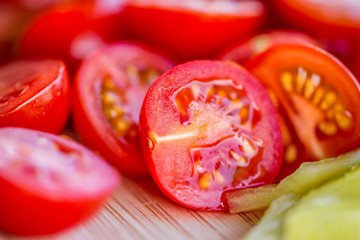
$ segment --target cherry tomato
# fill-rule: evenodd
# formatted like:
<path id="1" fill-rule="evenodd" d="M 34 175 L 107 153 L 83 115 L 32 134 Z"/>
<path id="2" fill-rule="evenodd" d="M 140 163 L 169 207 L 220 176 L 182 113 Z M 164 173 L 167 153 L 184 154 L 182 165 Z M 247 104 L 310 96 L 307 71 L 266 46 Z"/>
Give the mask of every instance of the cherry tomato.
<path id="1" fill-rule="evenodd" d="M 272 183 L 281 165 L 282 157 L 282 145 L 279 120 L 275 109 L 266 91 L 259 82 L 245 70 L 236 65 L 218 61 L 200 60 L 179 65 L 161 76 L 150 88 L 145 98 L 141 112 L 140 123 L 140 132 L 143 152 L 152 175 L 158 186 L 168 197 L 185 206 L 197 209 L 220 210 L 228 210 L 222 201 L 223 192 L 259 185 Z"/>
<path id="2" fill-rule="evenodd" d="M 121 10 L 113 12 L 109 12 L 100 5 L 84 2 L 86 3 L 70 3 L 58 5 L 45 11 L 32 20 L 23 33 L 19 42 L 19 54 L 23 57 L 29 58 L 48 57 L 54 57 L 62 59 L 68 64 L 71 72 L 75 70 L 80 60 L 93 50 L 103 45 L 107 41 L 112 41 L 122 37 L 121 24 Z"/>
<path id="3" fill-rule="evenodd" d="M 360 17 L 359 19 L 360 6 L 359 2 L 355 0 L 344 0 L 342 1 L 332 0 L 276 0 L 271 2 L 277 10 L 278 15 L 281 16 L 284 22 L 288 23 L 288 26 L 299 28 L 309 33 L 321 41 L 324 47 L 329 51 L 338 57 L 354 71 L 357 70 L 356 67 L 355 61 L 358 61 L 360 50 L 359 44 L 360 40 Z"/>
<path id="4" fill-rule="evenodd" d="M 282 126 L 282 133 L 284 145 L 284 157 L 283 166 L 280 172 L 279 180 L 296 170 L 303 161 L 313 161 L 335 156 L 360 146 L 359 142 L 360 136 L 360 125 L 356 123 L 360 122 L 360 87 L 355 78 L 342 63 L 326 52 L 311 45 L 291 44 L 285 44 L 272 47 L 248 62 L 246 66 L 250 72 L 262 82 L 272 96 L 279 113 Z"/>
<path id="5" fill-rule="evenodd" d="M 304 33 L 296 31 L 290 30 L 272 30 L 259 34 L 258 34 L 227 49 L 220 53 L 217 58 L 225 60 L 231 60 L 238 63 L 242 65 L 248 60 L 254 56 L 264 51 L 272 46 L 285 43 L 303 42 L 310 43 L 314 45 L 320 45 L 317 41 Z"/>
<path id="6" fill-rule="evenodd" d="M 174 0 L 170 1 L 138 0 L 131 0 L 124 11 L 124 15 L 127 31 L 130 36 L 146 40 L 152 43 L 163 47 L 170 51 L 182 61 L 201 58 L 208 58 L 225 45 L 235 42 L 259 28 L 265 16 L 265 7 L 261 2 L 255 1 L 208 1 L 204 0 L 196 1 L 189 0 L 185 1 Z"/>
<path id="7" fill-rule="evenodd" d="M 30 128 L 55 133 L 60 133 L 67 121 L 70 110 L 70 84 L 66 68 L 63 62 L 52 60 L 42 60 L 40 61 L 16 61 L 0 67 L 0 126 L 16 126 Z"/>
<path id="8" fill-rule="evenodd" d="M 125 174 L 136 176 L 142 176 L 149 175 L 140 152 L 138 129 L 138 124 L 141 105 L 143 99 L 149 86 L 159 75 L 172 67 L 173 63 L 165 57 L 150 48 L 130 42 L 119 42 L 105 47 L 99 50 L 84 60 L 79 70 L 76 78 L 75 87 L 74 120 L 75 127 L 82 140 L 89 146 L 98 151 L 115 166 Z"/>
<path id="9" fill-rule="evenodd" d="M 116 172 L 101 158 L 74 141 L 56 135 L 28 129 L 6 127 L 0 129 L 0 151 L 1 155 L 0 168 L 0 189 L 1 193 L 0 204 L 0 230 L 19 235 L 36 235 L 54 233 L 74 225 L 93 215 L 114 190 L 118 184 L 119 178 Z"/>

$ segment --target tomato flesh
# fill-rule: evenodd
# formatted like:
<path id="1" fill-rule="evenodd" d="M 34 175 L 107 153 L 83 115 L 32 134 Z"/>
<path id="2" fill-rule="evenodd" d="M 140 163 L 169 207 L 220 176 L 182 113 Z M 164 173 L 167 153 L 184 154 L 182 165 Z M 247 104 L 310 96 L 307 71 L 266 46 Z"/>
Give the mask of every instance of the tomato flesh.
<path id="1" fill-rule="evenodd" d="M 53 233 L 69 227 L 93 215 L 96 210 L 100 208 L 107 197 L 113 192 L 119 181 L 117 173 L 100 158 L 74 141 L 46 133 L 27 129 L 9 127 L 0 129 L 0 150 L 2 157 L 0 164 L 0 189 L 3 193 L 0 202 L 0 209 L 2 216 L 0 220 L 0 229 L 13 234 L 24 235 L 36 235 Z"/>
<path id="2" fill-rule="evenodd" d="M 359 139 L 360 127 L 356 124 L 360 116 L 360 94 L 358 82 L 351 73 L 337 60 L 324 51 L 310 45 L 292 44 L 287 44 L 274 47 L 251 60 L 246 65 L 250 72 L 262 82 L 273 97 L 274 102 L 278 109 L 282 126 L 282 133 L 284 145 L 284 164 L 279 176 L 280 179 L 296 170 L 303 161 L 313 161 L 335 156 L 355 148 L 359 146 Z"/>
<path id="3" fill-rule="evenodd" d="M 0 67 L 0 126 L 16 126 L 30 128 L 55 133 L 61 132 L 67 120 L 70 109 L 70 85 L 66 67 L 63 62 L 51 60 L 43 60 L 39 61 L 16 61 Z"/>
<path id="4" fill-rule="evenodd" d="M 282 145 L 279 124 L 275 109 L 262 86 L 249 74 L 244 70 L 232 64 L 206 60 L 189 62 L 174 68 L 160 77 L 150 88 L 144 101 L 140 119 L 140 129 L 143 151 L 153 178 L 166 195 L 180 204 L 196 209 L 227 210 L 222 201 L 223 192 L 272 182 L 281 164 Z"/>
<path id="5" fill-rule="evenodd" d="M 119 42 L 100 49 L 85 60 L 78 72 L 75 87 L 74 122 L 76 130 L 83 141 L 92 148 L 98 151 L 104 156 L 115 166 L 125 174 L 133 176 L 144 176 L 149 175 L 140 152 L 138 128 L 138 124 L 142 100 L 145 95 L 148 88 L 151 84 L 159 75 L 172 67 L 173 63 L 161 54 L 147 47 L 133 43 L 127 42 Z"/>

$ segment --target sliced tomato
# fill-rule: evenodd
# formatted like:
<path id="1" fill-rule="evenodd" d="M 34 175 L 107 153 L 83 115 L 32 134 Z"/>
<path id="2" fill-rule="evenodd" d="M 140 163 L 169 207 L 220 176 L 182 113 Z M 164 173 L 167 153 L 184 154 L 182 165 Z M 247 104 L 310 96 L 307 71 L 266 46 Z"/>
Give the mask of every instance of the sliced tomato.
<path id="1" fill-rule="evenodd" d="M 0 126 L 14 126 L 30 128 L 55 133 L 60 133 L 67 121 L 70 110 L 70 83 L 66 67 L 63 62 L 52 60 L 43 60 L 39 61 L 16 61 L 0 67 Z"/>
<path id="2" fill-rule="evenodd" d="M 360 40 L 360 20 L 359 15 L 360 9 L 360 5 L 359 1 L 353 0 L 344 0 L 342 1 L 332 0 L 276 0 L 271 2 L 277 10 L 278 15 L 282 17 L 283 21 L 292 27 L 296 27 L 309 33 L 320 40 L 328 51 L 340 58 L 344 63 L 351 67 L 354 67 L 354 62 L 358 60 L 358 56 L 360 52 L 359 42 Z M 352 70 L 356 70 L 356 68 L 352 68 Z"/>
<path id="3" fill-rule="evenodd" d="M 341 62 L 326 52 L 311 45 L 291 44 L 285 44 L 273 47 L 249 61 L 246 65 L 250 72 L 262 82 L 272 96 L 279 113 L 282 126 L 282 133 L 284 145 L 284 157 L 283 166 L 279 176 L 279 180 L 296 170 L 303 161 L 313 161 L 335 156 L 355 148 L 359 147 L 360 131 L 360 87 L 355 78 Z"/>
<path id="4" fill-rule="evenodd" d="M 304 33 L 298 31 L 292 30 L 280 30 L 272 30 L 258 34 L 231 47 L 225 50 L 219 54 L 216 58 L 224 60 L 230 60 L 238 63 L 242 65 L 248 60 L 254 56 L 275 45 L 286 43 L 291 43 L 302 42 L 309 43 L 315 45 L 321 45 L 317 41 Z"/>
<path id="5" fill-rule="evenodd" d="M 84 60 L 79 70 L 76 78 L 75 87 L 74 122 L 76 130 L 82 139 L 87 145 L 103 154 L 110 162 L 125 174 L 136 176 L 144 176 L 148 174 L 147 169 L 140 152 L 138 129 L 138 124 L 141 105 L 144 97 L 149 86 L 159 75 L 172 67 L 173 63 L 161 54 L 147 47 L 133 43 L 127 42 L 118 42 L 100 49 Z"/>
<path id="6" fill-rule="evenodd" d="M 273 181 L 281 165 L 282 145 L 279 120 L 275 109 L 266 91 L 257 80 L 245 70 L 235 65 L 223 62 L 202 60 L 185 63 L 176 67 L 164 74 L 150 87 L 143 104 L 140 120 L 140 132 L 143 151 L 150 171 L 158 186 L 168 197 L 185 206 L 197 209 L 220 210 L 227 210 L 222 201 L 223 192 L 269 183 Z"/>
<path id="7" fill-rule="evenodd" d="M 124 16 L 126 24 L 126 28 L 129 35 L 136 38 L 143 39 L 163 47 L 170 51 L 182 61 L 203 58 L 208 58 L 227 45 L 235 42 L 258 29 L 261 25 L 265 15 L 265 5 L 258 1 L 212 1 L 202 0 L 198 1 L 188 0 L 164 0 L 160 1 L 150 0 L 130 0 L 124 11 Z"/>
<path id="8" fill-rule="evenodd" d="M 1 156 L 0 167 L 0 189 L 1 193 L 0 204 L 0 230 L 19 235 L 36 235 L 54 233 L 62 230 L 80 222 L 91 216 L 101 207 L 103 203 L 115 189 L 119 182 L 119 177 L 114 169 L 109 166 L 104 160 L 74 141 L 56 135 L 28 129 L 6 127 L 0 129 L 0 152 Z"/>

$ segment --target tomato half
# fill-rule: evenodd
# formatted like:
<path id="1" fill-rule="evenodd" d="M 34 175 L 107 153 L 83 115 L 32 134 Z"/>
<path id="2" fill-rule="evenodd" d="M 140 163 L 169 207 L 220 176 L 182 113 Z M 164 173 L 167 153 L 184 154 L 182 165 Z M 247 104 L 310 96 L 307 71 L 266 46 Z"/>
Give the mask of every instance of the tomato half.
<path id="1" fill-rule="evenodd" d="M 360 50 L 359 44 L 360 38 L 360 20 L 359 16 L 360 10 L 360 6 L 359 1 L 353 0 L 345 0 L 341 1 L 333 0 L 274 0 L 272 3 L 278 14 L 289 26 L 304 30 L 321 41 L 327 50 L 339 58 L 353 70 L 357 72 L 355 61 L 358 61 Z"/>
<path id="2" fill-rule="evenodd" d="M 97 150 L 111 162 L 115 166 L 125 174 L 136 176 L 140 176 L 149 175 L 140 152 L 138 129 L 138 124 L 141 105 L 143 99 L 149 86 L 159 75 L 172 67 L 173 63 L 161 54 L 147 47 L 133 43 L 127 42 L 118 42 L 100 49 L 84 60 L 77 74 L 75 85 L 74 122 L 76 130 L 83 141 L 92 148 Z"/>
<path id="3" fill-rule="evenodd" d="M 52 60 L 43 60 L 39 61 L 16 61 L 0 67 L 0 126 L 14 126 L 30 128 L 55 133 L 60 133 L 67 121 L 70 110 L 70 83 L 66 67 L 63 62 Z"/>
<path id="4" fill-rule="evenodd" d="M 36 235 L 54 233 L 74 225 L 93 215 L 115 189 L 119 182 L 119 177 L 115 170 L 111 167 L 101 158 L 74 141 L 56 135 L 28 129 L 6 127 L 0 129 L 0 152 L 1 156 L 0 167 L 0 210 L 1 214 L 0 223 L 0 230 L 19 235 Z"/>
<path id="5" fill-rule="evenodd" d="M 260 1 L 212 1 L 202 0 L 198 1 L 188 0 L 164 0 L 160 1 L 150 0 L 130 0 L 124 11 L 125 25 L 127 33 L 131 36 L 139 39 L 143 39 L 163 47 L 177 56 L 181 61 L 204 58 L 208 58 L 214 54 L 224 46 L 233 43 L 250 34 L 260 27 L 265 15 L 265 7 Z"/>
<path id="6" fill-rule="evenodd" d="M 143 151 L 150 171 L 157 184 L 166 195 L 175 201 L 189 208 L 215 210 L 227 210 L 222 201 L 222 194 L 226 191 L 271 183 L 277 174 L 281 164 L 282 145 L 279 120 L 275 109 L 266 91 L 257 80 L 245 70 L 233 64 L 217 61 L 209 61 L 204 60 L 185 63 L 176 67 L 164 74 L 150 87 L 143 104 L 140 120 L 140 132 Z"/>
<path id="7" fill-rule="evenodd" d="M 279 113 L 282 126 L 282 133 L 284 145 L 284 157 L 283 166 L 278 179 L 280 179 L 291 173 L 304 161 L 313 161 L 330 157 L 346 152 L 359 146 L 360 132 L 360 88 L 355 78 L 342 63 L 323 50 L 310 45 L 292 44 L 285 44 L 272 47 L 248 62 L 246 66 L 250 72 L 262 82 L 272 96 Z"/>
<path id="8" fill-rule="evenodd" d="M 272 30 L 256 35 L 229 48 L 220 53 L 216 58 L 224 60 L 231 60 L 242 65 L 248 60 L 254 56 L 275 45 L 286 43 L 290 43 L 303 42 L 312 44 L 316 45 L 320 45 L 317 41 L 304 33 L 292 30 L 280 30 Z"/>

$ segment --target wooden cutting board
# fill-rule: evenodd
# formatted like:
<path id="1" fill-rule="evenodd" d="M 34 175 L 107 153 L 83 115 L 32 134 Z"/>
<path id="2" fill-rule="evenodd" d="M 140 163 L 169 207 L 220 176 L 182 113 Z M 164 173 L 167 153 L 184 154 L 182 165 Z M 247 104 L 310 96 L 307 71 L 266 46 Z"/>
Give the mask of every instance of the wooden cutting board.
<path id="1" fill-rule="evenodd" d="M 123 239 L 127 240 L 136 239 L 152 239 L 156 240 L 163 239 L 169 240 L 202 239 L 211 240 L 224 239 L 228 240 L 239 239 L 254 225 L 258 222 L 259 218 L 262 216 L 262 212 L 254 212 L 234 214 L 227 213 L 196 211 L 183 207 L 173 202 L 163 195 L 152 180 L 148 180 L 136 181 L 131 179 L 123 178 L 122 183 L 112 198 L 111 197 L 98 214 L 93 218 L 81 225 L 55 235 L 33 238 L 28 238 L 11 236 L 0 233 L 0 240 L 44 239 L 55 240 L 102 240 Z"/>

